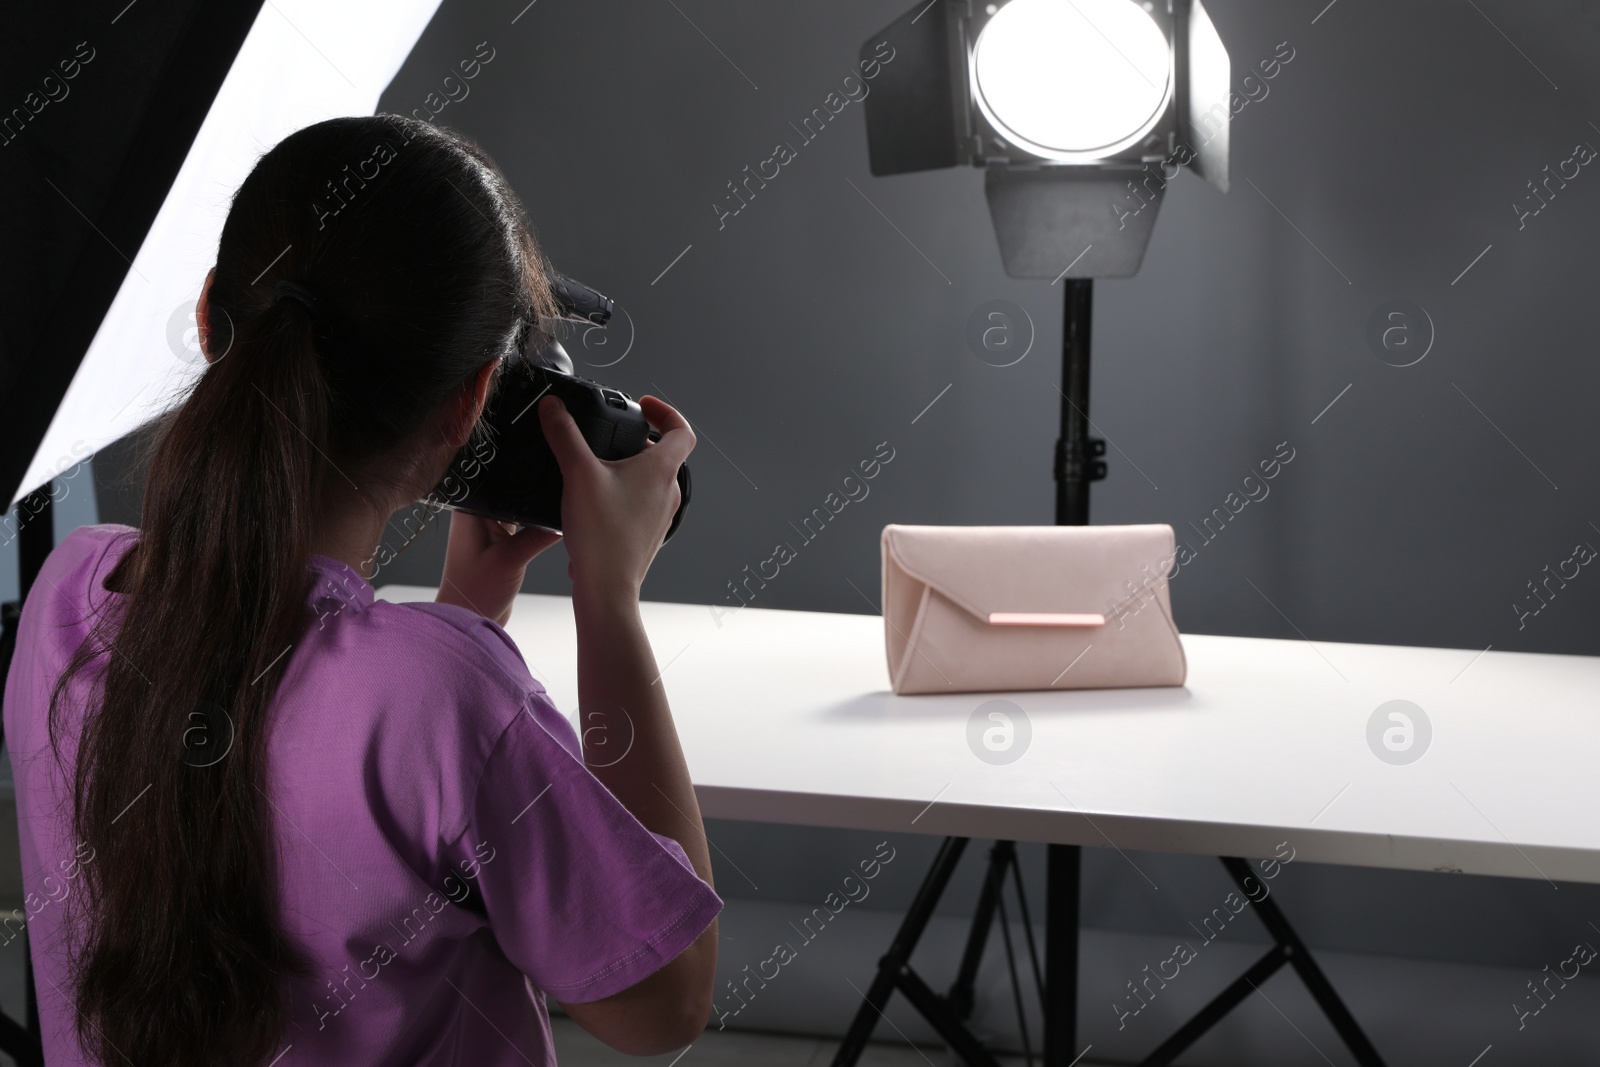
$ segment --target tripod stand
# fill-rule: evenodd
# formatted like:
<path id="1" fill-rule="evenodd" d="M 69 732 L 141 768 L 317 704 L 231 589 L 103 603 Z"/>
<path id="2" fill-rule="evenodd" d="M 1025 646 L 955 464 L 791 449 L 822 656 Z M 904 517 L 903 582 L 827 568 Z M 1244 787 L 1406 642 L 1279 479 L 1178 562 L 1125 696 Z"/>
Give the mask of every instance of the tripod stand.
<path id="1" fill-rule="evenodd" d="M 1045 967 L 1041 979 L 1013 841 L 1000 841 L 991 849 L 987 872 L 956 981 L 947 995 L 939 998 L 910 967 L 908 960 L 969 839 L 946 838 L 868 992 L 832 1065 L 853 1067 L 892 993 L 900 990 L 969 1066 L 998 1067 L 997 1062 L 965 1025 L 973 1006 L 973 983 L 994 917 L 999 913 L 1009 963 L 1013 958 L 1001 891 L 1007 871 L 1016 876 L 1016 890 L 1037 989 L 1044 1004 L 1043 1067 L 1067 1067 L 1075 1060 L 1080 846 L 1052 844 L 1047 847 L 1048 882 Z M 1105 441 L 1091 436 L 1088 415 L 1092 279 L 1065 279 L 1062 380 L 1060 414 L 1061 434 L 1054 448 L 1057 525 L 1088 525 L 1088 484 L 1106 476 Z M 1011 982 L 1026 1047 L 1028 1038 L 1014 962 Z"/>
<path id="2" fill-rule="evenodd" d="M 833 1067 L 854 1067 L 891 995 L 899 990 L 969 1067 L 998 1067 L 997 1061 L 966 1025 L 973 1007 L 973 983 L 993 920 L 999 915 L 1028 1064 L 1032 1057 L 1001 892 L 1006 872 L 1016 875 L 1016 889 L 1036 985 L 1043 1004 L 1043 1067 L 1070 1067 L 1088 1050 L 1076 1051 L 1081 846 L 1048 844 L 1044 980 L 1040 981 L 1033 937 L 1012 841 L 1000 841 L 991 849 L 988 870 L 957 977 L 946 996 L 940 997 L 910 968 L 909 959 L 969 839 L 947 837 L 903 922 L 833 1062 Z M 1061 432 L 1055 450 L 1056 524 L 1088 525 L 1088 483 L 1105 478 L 1105 440 L 1089 436 L 1092 426 L 1087 415 L 1092 279 L 1066 279 Z M 1284 964 L 1292 966 L 1362 1067 L 1384 1067 L 1380 1057 L 1275 902 L 1264 898 L 1254 906 L 1275 946 L 1143 1061 L 1151 1067 L 1169 1064 Z M 1241 858 L 1219 857 L 1233 880 L 1250 896 L 1249 868 Z"/>

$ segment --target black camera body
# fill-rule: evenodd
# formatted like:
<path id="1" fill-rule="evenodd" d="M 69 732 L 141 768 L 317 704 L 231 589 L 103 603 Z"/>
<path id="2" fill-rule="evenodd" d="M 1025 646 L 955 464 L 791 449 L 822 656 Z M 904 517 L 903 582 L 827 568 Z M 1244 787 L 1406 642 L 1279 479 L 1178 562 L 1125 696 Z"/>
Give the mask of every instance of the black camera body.
<path id="1" fill-rule="evenodd" d="M 637 402 L 625 392 L 575 374 L 569 357 L 556 338 L 531 327 L 525 334 L 519 355 L 508 360 L 483 416 L 489 431 L 481 444 L 464 446 L 434 492 L 448 507 L 508 522 L 560 531 L 563 478 L 557 461 L 544 437 L 536 403 L 548 392 L 561 399 L 593 453 L 604 460 L 621 460 L 637 454 L 661 435 L 650 426 Z M 549 278 L 562 318 L 592 326 L 605 326 L 614 306 L 609 298 L 557 274 Z M 664 541 L 678 529 L 690 499 L 691 483 L 686 463 L 676 473 L 682 497 Z"/>

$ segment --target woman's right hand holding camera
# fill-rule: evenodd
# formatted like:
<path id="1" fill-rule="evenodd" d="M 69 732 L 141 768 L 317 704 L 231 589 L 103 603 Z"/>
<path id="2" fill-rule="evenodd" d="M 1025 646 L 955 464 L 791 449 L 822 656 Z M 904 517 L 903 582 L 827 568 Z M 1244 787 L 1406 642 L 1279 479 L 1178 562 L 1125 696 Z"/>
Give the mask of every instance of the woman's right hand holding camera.
<path id="1" fill-rule="evenodd" d="M 563 475 L 562 523 L 575 599 L 624 597 L 636 600 L 646 573 L 682 500 L 676 473 L 697 442 L 693 431 L 678 410 L 653 396 L 643 396 L 639 403 L 648 421 L 660 429 L 661 437 L 635 456 L 622 460 L 602 460 L 594 454 L 560 399 L 551 394 L 539 400 L 538 411 L 544 433 Z"/>
<path id="2" fill-rule="evenodd" d="M 682 415 L 663 401 L 646 395 L 639 402 L 647 420 L 661 430 L 661 438 L 630 458 L 613 462 L 596 457 L 558 397 L 542 397 L 538 406 L 543 431 L 563 474 L 562 539 L 569 555 L 578 651 L 578 692 L 584 760 L 591 772 L 651 832 L 677 840 L 700 878 L 712 885 L 713 873 L 698 804 L 640 612 L 639 589 L 681 501 L 676 472 L 694 446 L 695 435 Z M 658 971 L 629 988 L 598 1001 L 564 1005 L 575 1021 L 613 1047 L 641 1056 L 691 1043 L 710 1017 L 717 952 L 717 925 L 714 920 L 696 941 Z"/>

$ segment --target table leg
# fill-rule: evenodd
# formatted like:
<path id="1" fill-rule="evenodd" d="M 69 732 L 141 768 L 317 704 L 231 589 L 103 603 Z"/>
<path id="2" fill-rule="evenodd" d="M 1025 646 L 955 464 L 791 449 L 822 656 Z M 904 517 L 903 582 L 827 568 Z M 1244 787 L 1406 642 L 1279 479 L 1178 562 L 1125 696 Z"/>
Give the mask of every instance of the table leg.
<path id="1" fill-rule="evenodd" d="M 1081 849 L 1078 845 L 1047 845 L 1047 884 L 1043 1067 L 1070 1067 L 1077 1057 L 1076 1013 L 1078 986 Z"/>
<path id="2" fill-rule="evenodd" d="M 905 983 L 910 973 L 908 962 L 967 844 L 967 838 L 946 837 L 887 953 L 880 959 L 878 971 L 832 1063 L 833 1067 L 853 1067 L 863 1052 L 889 998 L 897 988 L 905 990 Z M 927 1004 L 919 1001 L 918 1006 L 927 1015 Z"/>
<path id="3" fill-rule="evenodd" d="M 1385 1067 L 1382 1059 L 1312 957 L 1309 950 L 1278 907 L 1277 901 L 1264 894 L 1256 896 L 1264 887 L 1245 860 L 1235 857 L 1219 858 L 1244 895 L 1254 904 L 1256 914 L 1273 938 L 1274 947 L 1141 1062 L 1141 1067 L 1163 1067 L 1172 1063 L 1212 1027 L 1287 963 L 1292 966 L 1362 1067 Z"/>

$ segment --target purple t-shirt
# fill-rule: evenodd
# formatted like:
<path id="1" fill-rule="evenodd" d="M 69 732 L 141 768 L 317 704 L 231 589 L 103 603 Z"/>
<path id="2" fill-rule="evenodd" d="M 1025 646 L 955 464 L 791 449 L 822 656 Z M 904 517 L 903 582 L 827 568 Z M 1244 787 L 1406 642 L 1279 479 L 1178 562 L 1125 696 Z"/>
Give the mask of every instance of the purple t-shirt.
<path id="1" fill-rule="evenodd" d="M 647 830 L 584 766 L 578 739 L 499 625 L 456 606 L 377 602 L 369 585 L 346 563 L 315 555 L 306 631 L 292 648 L 272 706 L 268 787 L 281 859 L 282 921 L 320 973 L 289 986 L 292 1018 L 277 1065 L 554 1065 L 545 995 L 576 1004 L 611 996 L 659 969 L 697 938 L 723 904 L 692 868 L 678 843 Z M 70 839 L 71 792 L 48 744 L 49 690 L 88 631 L 87 617 L 109 596 L 101 583 L 139 533 L 127 526 L 101 525 L 78 528 L 53 551 L 26 603 L 5 695 L 4 728 L 15 776 L 28 930 L 47 1062 L 53 1066 L 85 1063 L 74 1032 L 61 927 L 63 905 L 93 854 Z M 88 679 L 74 681 L 61 754 L 71 767 Z M 20 944 L 16 919 L 0 923 L 0 947 Z"/>

